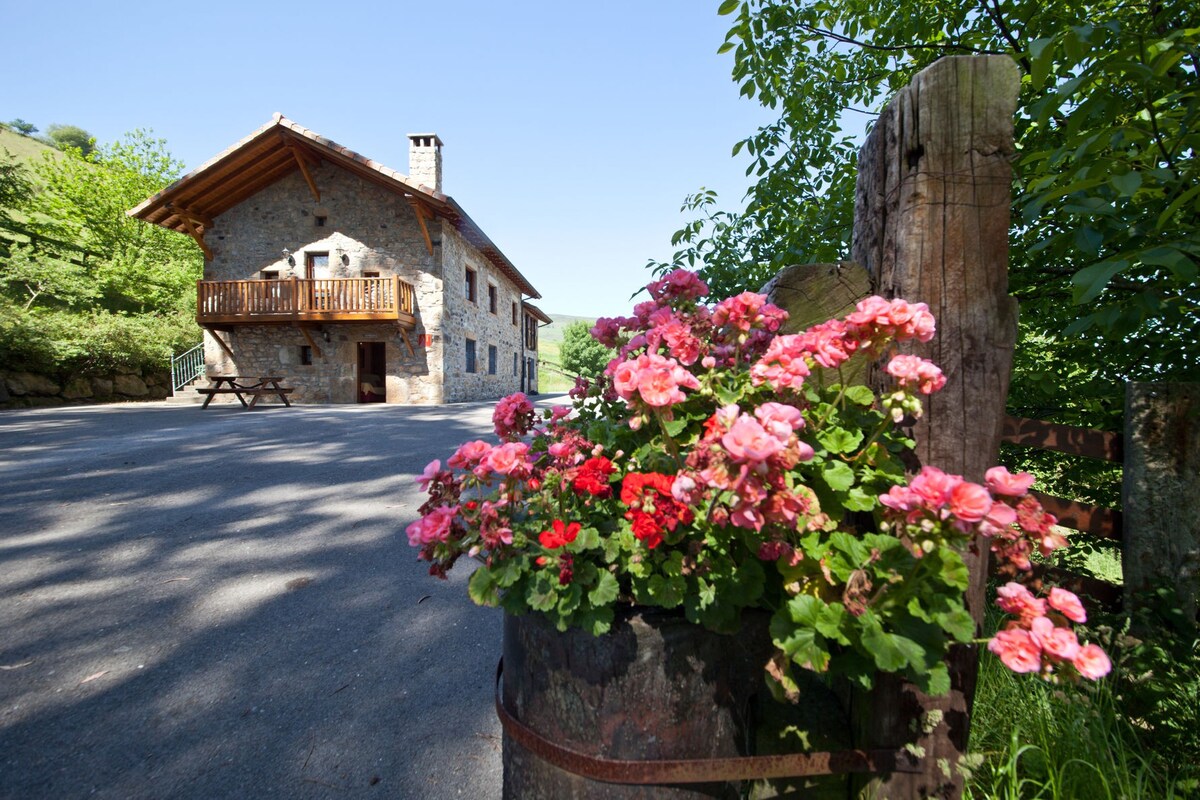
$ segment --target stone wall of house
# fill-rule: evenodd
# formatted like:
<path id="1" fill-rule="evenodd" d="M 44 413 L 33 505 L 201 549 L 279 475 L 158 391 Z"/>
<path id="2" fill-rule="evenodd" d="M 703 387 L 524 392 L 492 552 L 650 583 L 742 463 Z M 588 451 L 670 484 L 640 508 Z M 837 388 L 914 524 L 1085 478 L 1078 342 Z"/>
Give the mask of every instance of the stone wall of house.
<path id="1" fill-rule="evenodd" d="M 206 366 L 210 374 L 281 374 L 296 390 L 292 397 L 301 402 L 356 402 L 357 342 L 386 341 L 387 391 L 388 403 L 435 403 L 444 401 L 442 385 L 445 356 L 438 336 L 425 348 L 422 334 L 436 334 L 442 326 L 443 302 L 441 255 L 435 223 L 429 227 L 435 245 L 431 256 L 414 211 L 403 197 L 329 163 L 309 169 L 322 197 L 317 202 L 300 172 L 293 173 L 218 217 L 205 238 L 214 256 L 205 266 L 205 280 L 261 279 L 272 273 L 283 280 L 292 275 L 304 278 L 306 253 L 328 253 L 330 277 L 362 277 L 364 272 L 376 272 L 382 277 L 396 275 L 414 287 L 417 329 L 408 333 L 412 355 L 395 325 L 331 324 L 310 333 L 322 355 L 313 354 L 312 365 L 301 365 L 300 348 L 308 344 L 300 330 L 289 326 L 235 326 L 235 331 L 217 333 L 232 347 L 233 359 L 206 333 Z"/>
<path id="2" fill-rule="evenodd" d="M 520 359 L 523 352 L 520 321 L 520 295 L 517 287 L 469 243 L 447 221 L 440 225 L 445 283 L 445 301 L 440 336 L 444 354 L 445 400 L 451 402 L 499 398 L 520 390 Z M 467 340 L 475 341 L 476 368 L 474 373 L 467 372 Z M 467 269 L 475 270 L 476 301 L 467 300 Z M 489 347 L 496 347 L 496 373 L 489 374 Z M 495 286 L 497 297 L 496 313 L 491 313 L 488 286 Z M 512 303 L 518 304 L 517 324 L 513 324 Z M 518 359 L 514 370 L 514 353 Z"/>
<path id="3" fill-rule="evenodd" d="M 70 376 L 66 378 L 23 372 L 0 372 L 0 407 L 37 407 L 154 400 L 162 400 L 170 395 L 170 374 L 165 371 L 128 372 Z"/>
<path id="4" fill-rule="evenodd" d="M 236 355 L 233 359 L 206 333 L 205 341 L 206 365 L 209 373 L 248 376 L 281 376 L 283 385 L 295 388 L 289 399 L 301 403 L 354 403 L 359 401 L 358 347 L 360 343 L 381 342 L 385 343 L 386 397 L 389 403 L 435 404 L 441 402 L 440 360 L 430 360 L 430 352 L 421 346 L 418 338 L 409 333 L 410 352 L 395 325 L 357 323 L 325 325 L 323 332 L 311 332 L 312 346 L 299 329 L 284 325 L 237 325 L 233 331 L 218 333 Z M 306 347 L 311 349 L 311 364 L 303 364 L 302 353 Z M 238 402 L 230 395 L 215 397 L 214 401 Z M 330 336 L 326 342 L 323 333 Z"/>

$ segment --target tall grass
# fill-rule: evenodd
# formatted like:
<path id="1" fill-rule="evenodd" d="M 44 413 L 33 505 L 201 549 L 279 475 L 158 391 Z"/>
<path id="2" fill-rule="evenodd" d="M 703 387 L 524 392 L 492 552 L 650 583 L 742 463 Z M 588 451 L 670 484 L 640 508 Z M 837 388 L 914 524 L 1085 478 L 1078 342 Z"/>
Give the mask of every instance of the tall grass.
<path id="1" fill-rule="evenodd" d="M 1200 680 L 1194 642 L 1188 659 L 1188 642 L 1180 640 L 1183 657 L 1147 670 L 1142 641 L 1114 636 L 1109 648 L 1118 670 L 1103 682 L 1061 686 L 1047 683 L 1034 676 L 1013 674 L 995 658 L 985 657 L 981 662 L 970 749 L 984 758 L 968 783 L 965 798 L 1003 798 L 1007 800 L 1152 800 L 1200 797 L 1200 749 L 1194 737 L 1178 735 L 1196 722 L 1196 682 Z M 1138 716 L 1136 696 L 1157 681 L 1158 694 L 1179 701 L 1175 705 L 1156 703 L 1156 717 Z"/>

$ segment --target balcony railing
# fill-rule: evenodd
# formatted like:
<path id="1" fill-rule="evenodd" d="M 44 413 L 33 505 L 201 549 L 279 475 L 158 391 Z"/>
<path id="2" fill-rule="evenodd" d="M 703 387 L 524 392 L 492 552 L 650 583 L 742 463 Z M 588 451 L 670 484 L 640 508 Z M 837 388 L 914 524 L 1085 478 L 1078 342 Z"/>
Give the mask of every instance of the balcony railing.
<path id="1" fill-rule="evenodd" d="M 216 281 L 197 281 L 197 323 L 202 324 L 259 323 L 298 321 L 325 322 L 395 321 L 407 327 L 415 326 L 413 286 L 394 277 L 353 278 Z"/>

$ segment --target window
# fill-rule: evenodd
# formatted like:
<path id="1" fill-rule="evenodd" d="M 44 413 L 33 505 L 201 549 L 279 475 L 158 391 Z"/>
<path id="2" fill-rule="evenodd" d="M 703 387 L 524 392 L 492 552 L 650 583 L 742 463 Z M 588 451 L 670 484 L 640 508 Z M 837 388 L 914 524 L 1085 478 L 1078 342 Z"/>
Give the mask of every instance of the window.
<path id="1" fill-rule="evenodd" d="M 518 325 L 518 304 L 514 301 L 512 304 L 512 323 L 514 326 Z"/>
<path id="2" fill-rule="evenodd" d="M 493 375 L 497 374 L 497 347 L 491 344 L 488 349 L 488 374 Z"/>
<path id="3" fill-rule="evenodd" d="M 313 354 L 312 347 L 307 345 L 299 346 L 299 363 L 302 365 L 313 365 Z"/>
<path id="4" fill-rule="evenodd" d="M 475 270 L 468 268 L 466 269 L 465 286 L 466 298 L 468 302 L 477 303 L 477 295 L 476 291 L 477 283 L 477 274 Z"/>
<path id="5" fill-rule="evenodd" d="M 364 271 L 361 273 L 363 278 L 376 278 L 380 277 L 380 271 Z"/>
<path id="6" fill-rule="evenodd" d="M 488 288 L 489 302 L 489 311 L 493 314 L 498 314 L 498 290 L 496 286 L 489 284 Z"/>
<path id="7" fill-rule="evenodd" d="M 316 227 L 323 227 L 326 225 L 327 217 L 323 215 L 315 215 L 314 218 Z"/>
<path id="8" fill-rule="evenodd" d="M 279 279 L 279 270 L 261 270 L 262 279 L 267 280 L 275 280 Z"/>
<path id="9" fill-rule="evenodd" d="M 469 338 L 465 340 L 466 373 L 476 373 L 476 342 Z"/>
<path id="10" fill-rule="evenodd" d="M 518 355 L 515 351 L 513 354 L 513 375 L 516 376 L 518 375 Z"/>

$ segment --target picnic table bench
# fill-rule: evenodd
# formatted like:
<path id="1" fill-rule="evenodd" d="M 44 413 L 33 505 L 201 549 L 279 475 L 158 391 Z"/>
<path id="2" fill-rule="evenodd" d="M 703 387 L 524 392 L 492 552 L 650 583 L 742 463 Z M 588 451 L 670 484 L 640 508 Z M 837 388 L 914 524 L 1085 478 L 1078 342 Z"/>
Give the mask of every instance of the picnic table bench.
<path id="1" fill-rule="evenodd" d="M 243 408 L 248 410 L 253 409 L 263 395 L 276 395 L 285 406 L 291 407 L 287 395 L 294 391 L 294 387 L 285 387 L 280 384 L 284 377 L 279 376 L 214 376 L 208 376 L 212 382 L 209 387 L 200 387 L 196 389 L 197 393 L 207 396 L 201 408 L 205 410 L 217 394 L 235 394 Z M 246 395 L 250 397 L 249 403 L 245 400 Z"/>

